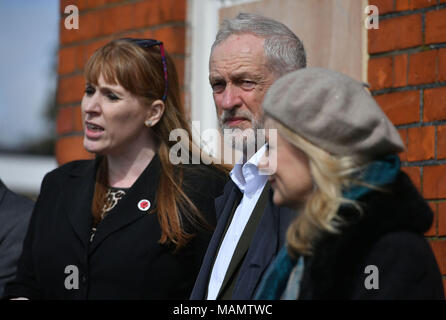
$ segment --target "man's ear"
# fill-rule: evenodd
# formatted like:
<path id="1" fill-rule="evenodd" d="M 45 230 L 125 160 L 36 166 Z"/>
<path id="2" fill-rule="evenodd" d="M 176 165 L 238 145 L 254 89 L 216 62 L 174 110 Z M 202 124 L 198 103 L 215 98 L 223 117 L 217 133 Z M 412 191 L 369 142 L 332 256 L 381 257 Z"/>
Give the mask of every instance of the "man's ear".
<path id="1" fill-rule="evenodd" d="M 163 101 L 158 99 L 153 102 L 148 108 L 144 124 L 148 127 L 152 127 L 156 125 L 160 120 L 162 117 L 164 113 L 165 107 L 165 105 Z"/>

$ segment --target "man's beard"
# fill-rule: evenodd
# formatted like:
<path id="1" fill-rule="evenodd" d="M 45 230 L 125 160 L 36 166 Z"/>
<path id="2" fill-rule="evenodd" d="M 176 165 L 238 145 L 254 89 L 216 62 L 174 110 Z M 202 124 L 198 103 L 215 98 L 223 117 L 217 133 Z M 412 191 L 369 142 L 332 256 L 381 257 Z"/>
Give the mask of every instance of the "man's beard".
<path id="1" fill-rule="evenodd" d="M 243 152 L 244 156 L 248 159 L 261 147 L 265 144 L 265 134 L 264 125 L 262 120 L 257 120 L 252 113 L 246 111 L 242 112 L 234 112 L 224 110 L 219 120 L 219 125 L 224 135 L 224 140 L 235 149 Z M 251 121 L 251 127 L 246 129 L 235 128 L 225 124 L 225 120 L 231 117 L 243 117 Z"/>

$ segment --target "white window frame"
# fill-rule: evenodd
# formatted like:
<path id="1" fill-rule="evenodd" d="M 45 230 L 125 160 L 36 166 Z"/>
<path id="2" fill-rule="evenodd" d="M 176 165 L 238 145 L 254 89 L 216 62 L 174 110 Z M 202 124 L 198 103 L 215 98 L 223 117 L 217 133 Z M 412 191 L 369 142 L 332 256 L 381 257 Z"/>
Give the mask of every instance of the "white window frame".
<path id="1" fill-rule="evenodd" d="M 58 167 L 55 157 L 45 156 L 38 156 L 22 154 L 0 154 L 0 178 L 8 188 L 15 192 L 31 196 L 37 196 L 39 193 L 42 180 L 46 173 Z"/>

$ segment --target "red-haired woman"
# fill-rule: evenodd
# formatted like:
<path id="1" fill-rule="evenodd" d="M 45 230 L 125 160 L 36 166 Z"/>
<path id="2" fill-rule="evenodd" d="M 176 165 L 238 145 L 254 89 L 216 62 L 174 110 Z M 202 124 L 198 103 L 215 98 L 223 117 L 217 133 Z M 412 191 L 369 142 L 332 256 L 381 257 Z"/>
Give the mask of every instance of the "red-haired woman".
<path id="1" fill-rule="evenodd" d="M 82 112 L 84 124 L 84 147 L 97 156 L 95 160 L 73 161 L 47 174 L 32 217 L 16 279 L 7 286 L 5 293 L 7 297 L 24 297 L 30 299 L 186 299 L 190 294 L 211 234 L 210 227 L 215 221 L 214 200 L 221 192 L 226 180 L 225 168 L 212 165 L 173 165 L 169 159 L 169 150 L 177 141 L 168 141 L 171 130 L 181 128 L 191 138 L 190 129 L 180 100 L 178 78 L 173 62 L 165 52 L 161 42 L 148 39 L 119 39 L 111 42 L 96 51 L 85 66 L 86 88 L 82 103 Z"/>

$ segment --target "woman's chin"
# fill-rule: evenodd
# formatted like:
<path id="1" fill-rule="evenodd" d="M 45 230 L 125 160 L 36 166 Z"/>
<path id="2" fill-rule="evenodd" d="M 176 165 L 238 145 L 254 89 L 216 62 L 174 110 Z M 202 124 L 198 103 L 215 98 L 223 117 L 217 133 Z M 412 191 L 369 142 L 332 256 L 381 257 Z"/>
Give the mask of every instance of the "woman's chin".
<path id="1" fill-rule="evenodd" d="M 85 150 L 89 152 L 94 154 L 101 155 L 102 153 L 102 148 L 101 148 L 93 143 L 93 144 L 88 142 L 84 140 L 84 144 L 83 145 Z"/>
<path id="2" fill-rule="evenodd" d="M 284 204 L 284 200 L 280 193 L 276 190 L 274 190 L 273 199 L 274 204 L 277 206 L 283 206 Z"/>
<path id="3" fill-rule="evenodd" d="M 292 199 L 288 199 L 284 197 L 276 190 L 275 189 L 273 196 L 273 201 L 276 206 L 284 207 L 288 207 L 288 208 L 293 210 L 298 211 L 302 209 L 303 203 L 299 201 L 299 202 Z"/>

